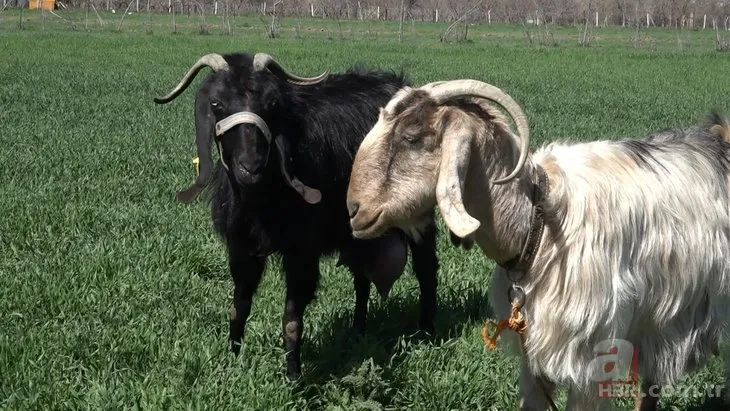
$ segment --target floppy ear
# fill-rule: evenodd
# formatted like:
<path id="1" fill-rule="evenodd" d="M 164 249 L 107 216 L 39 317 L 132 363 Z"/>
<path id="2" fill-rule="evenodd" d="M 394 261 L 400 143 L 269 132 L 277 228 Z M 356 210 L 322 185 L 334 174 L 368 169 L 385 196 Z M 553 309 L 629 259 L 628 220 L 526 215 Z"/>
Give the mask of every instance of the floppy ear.
<path id="1" fill-rule="evenodd" d="M 465 209 L 462 198 L 464 181 L 469 164 L 471 153 L 472 133 L 464 127 L 449 125 L 443 133 L 442 148 L 442 155 L 436 191 L 436 196 L 439 208 L 444 219 L 450 230 L 459 237 L 464 238 L 470 235 L 479 228 L 480 222 L 468 214 Z"/>
<path id="2" fill-rule="evenodd" d="M 186 189 L 177 192 L 176 198 L 179 202 L 186 203 L 192 202 L 209 182 L 212 175 L 212 168 L 211 145 L 214 133 L 215 119 L 207 99 L 196 96 L 195 109 L 196 144 L 199 161 L 199 173 L 194 183 Z"/>
<path id="3" fill-rule="evenodd" d="M 289 156 L 288 146 L 282 135 L 277 135 L 274 141 L 278 153 L 280 170 L 287 183 L 309 204 L 318 204 L 321 200 L 321 192 L 304 184 L 294 175 L 291 162 Z"/>
<path id="4" fill-rule="evenodd" d="M 454 246 L 458 247 L 462 247 L 466 250 L 470 250 L 473 246 L 474 242 L 473 236 L 469 236 L 462 238 L 457 236 L 453 231 L 449 230 L 449 236 L 451 241 Z"/>

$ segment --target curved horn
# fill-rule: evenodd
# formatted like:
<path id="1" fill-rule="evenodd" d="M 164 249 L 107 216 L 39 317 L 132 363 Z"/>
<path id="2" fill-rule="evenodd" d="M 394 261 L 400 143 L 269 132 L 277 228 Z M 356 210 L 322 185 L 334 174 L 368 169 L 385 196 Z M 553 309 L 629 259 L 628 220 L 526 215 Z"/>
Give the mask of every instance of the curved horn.
<path id="1" fill-rule="evenodd" d="M 448 81 L 435 81 L 437 82 L 432 82 L 419 87 L 420 90 L 422 90 L 430 92 L 434 89 L 445 84 L 450 82 Z"/>
<path id="2" fill-rule="evenodd" d="M 521 170 L 527 158 L 529 147 L 529 129 L 526 116 L 518 103 L 502 90 L 489 84 L 475 80 L 457 80 L 453 81 L 441 82 L 428 84 L 420 88 L 429 92 L 439 105 L 452 98 L 463 96 L 469 96 L 485 98 L 498 104 L 506 110 L 515 122 L 518 131 L 520 142 L 520 151 L 519 158 L 514 170 L 509 175 L 498 180 L 491 181 L 494 184 L 503 184 L 508 182 L 514 178 Z"/>
<path id="3" fill-rule="evenodd" d="M 254 71 L 259 71 L 267 69 L 277 76 L 292 84 L 299 85 L 313 85 L 323 81 L 330 75 L 330 70 L 326 69 L 321 75 L 309 78 L 295 75 L 285 70 L 271 55 L 264 53 L 257 53 L 254 57 L 253 63 Z"/>
<path id="4" fill-rule="evenodd" d="M 171 101 L 186 89 L 200 70 L 205 67 L 209 67 L 214 71 L 218 71 L 229 70 L 230 68 L 223 56 L 219 54 L 212 53 L 203 56 L 195 63 L 191 67 L 180 82 L 171 92 L 164 96 L 154 98 L 155 103 L 159 104 L 163 104 Z"/>

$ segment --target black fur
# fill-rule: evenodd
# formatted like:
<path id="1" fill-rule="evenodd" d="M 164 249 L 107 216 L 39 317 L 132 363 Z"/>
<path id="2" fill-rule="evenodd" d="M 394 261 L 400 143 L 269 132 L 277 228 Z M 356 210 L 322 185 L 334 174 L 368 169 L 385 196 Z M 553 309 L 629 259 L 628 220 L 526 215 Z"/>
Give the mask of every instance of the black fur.
<path id="1" fill-rule="evenodd" d="M 218 120 L 242 109 L 253 112 L 265 119 L 274 136 L 282 135 L 288 146 L 295 175 L 305 184 L 321 191 L 322 201 L 315 205 L 307 204 L 283 179 L 277 165 L 279 152 L 273 149 L 267 151 L 264 136 L 255 126 L 238 125 L 219 138 L 223 148 L 223 157 L 230 169 L 224 169 L 219 161 L 214 168 L 209 189 L 213 227 L 226 243 L 234 289 L 230 332 L 231 350 L 238 354 L 252 300 L 262 275 L 267 257 L 274 253 L 282 254 L 287 289 L 283 321 L 284 346 L 287 352 L 287 377 L 295 380 L 301 373 L 300 353 L 304 311 L 315 295 L 319 276 L 319 259 L 336 251 L 353 274 L 356 294 L 354 326 L 359 333 L 364 333 L 370 282 L 364 275 L 363 261 L 370 260 L 392 241 L 408 241 L 421 291 L 420 328 L 433 333 L 437 286 L 436 225 L 432 222 L 418 243 L 406 238 L 403 232 L 393 230 L 384 238 L 366 241 L 356 240 L 352 237 L 346 205 L 346 192 L 353 160 L 360 143 L 377 119 L 379 108 L 385 105 L 396 91 L 408 83 L 403 77 L 395 74 L 357 69 L 341 74 L 332 74 L 325 82 L 310 86 L 291 85 L 267 71 L 252 73 L 249 56 L 224 56 L 234 70 L 211 74 L 201 88 L 196 101 L 197 118 L 209 119 L 211 100 L 220 103 L 212 115 Z M 206 145 L 212 141 L 213 122 L 200 121 L 209 132 L 202 140 Z"/>

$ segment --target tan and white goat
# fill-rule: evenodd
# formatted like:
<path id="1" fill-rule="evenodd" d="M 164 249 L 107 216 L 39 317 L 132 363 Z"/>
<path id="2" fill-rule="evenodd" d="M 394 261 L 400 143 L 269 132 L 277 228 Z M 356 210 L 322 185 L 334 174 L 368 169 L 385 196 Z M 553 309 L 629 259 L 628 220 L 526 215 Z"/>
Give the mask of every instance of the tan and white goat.
<path id="1" fill-rule="evenodd" d="M 682 130 L 663 131 L 644 138 L 567 144 L 548 144 L 529 155 L 529 130 L 525 116 L 518 104 L 501 90 L 473 79 L 432 83 L 417 89 L 404 88 L 380 112 L 379 120 L 365 138 L 355 158 L 348 193 L 348 205 L 354 237 L 374 238 L 390 227 L 400 227 L 416 237 L 423 217 L 437 204 L 448 227 L 459 237 L 472 237 L 486 255 L 497 263 L 491 286 L 491 301 L 500 319 L 510 313 L 509 291 L 517 284 L 525 294 L 523 312 L 527 320 L 519 404 L 521 409 L 546 409 L 545 391 L 550 393 L 558 383 L 570 387 L 568 409 L 596 410 L 599 402 L 597 356 L 605 343 L 625 342 L 638 351 L 638 370 L 645 393 L 654 385 L 675 384 L 681 375 L 702 364 L 715 352 L 730 315 L 730 125 L 721 115 L 714 113 L 707 124 Z M 658 400 L 656 388 L 637 408 L 654 409 Z M 517 127 L 517 135 L 512 132 L 507 120 L 492 102 L 507 110 Z"/>

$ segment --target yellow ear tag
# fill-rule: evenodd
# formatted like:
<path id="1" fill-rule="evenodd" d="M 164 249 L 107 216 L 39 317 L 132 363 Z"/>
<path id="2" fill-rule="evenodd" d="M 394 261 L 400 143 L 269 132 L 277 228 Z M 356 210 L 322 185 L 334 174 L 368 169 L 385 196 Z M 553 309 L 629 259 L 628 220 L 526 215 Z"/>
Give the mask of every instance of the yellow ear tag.
<path id="1" fill-rule="evenodd" d="M 196 170 L 196 175 L 199 175 L 199 157 L 194 157 L 196 158 L 193 158 L 192 162 L 195 166 Z"/>

